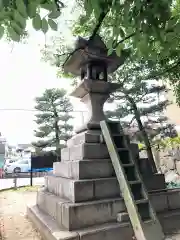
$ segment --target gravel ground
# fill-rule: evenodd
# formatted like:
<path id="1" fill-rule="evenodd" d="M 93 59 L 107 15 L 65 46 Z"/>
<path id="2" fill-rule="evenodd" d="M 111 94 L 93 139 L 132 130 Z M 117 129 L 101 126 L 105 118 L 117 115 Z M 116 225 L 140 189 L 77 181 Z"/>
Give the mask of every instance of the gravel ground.
<path id="1" fill-rule="evenodd" d="M 36 191 L 34 190 L 32 191 L 18 190 L 16 191 L 9 191 L 1 192 L 0 195 L 0 240 L 23 240 L 21 239 L 28 240 L 41 240 L 39 233 L 35 230 L 30 222 L 26 217 L 26 207 L 28 203 L 33 204 L 35 203 L 36 195 Z"/>

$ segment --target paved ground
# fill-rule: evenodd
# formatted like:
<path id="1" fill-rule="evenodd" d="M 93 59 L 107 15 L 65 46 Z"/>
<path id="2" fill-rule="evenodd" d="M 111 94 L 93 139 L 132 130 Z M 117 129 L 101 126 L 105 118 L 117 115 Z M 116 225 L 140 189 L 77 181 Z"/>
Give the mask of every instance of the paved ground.
<path id="1" fill-rule="evenodd" d="M 14 184 L 13 179 L 0 179 L 0 190 L 10 188 L 14 186 Z M 30 185 L 30 178 L 18 178 L 17 181 L 17 186 L 25 186 Z M 44 183 L 44 178 L 42 177 L 38 178 L 33 178 L 33 185 L 43 185 Z"/>
<path id="2" fill-rule="evenodd" d="M 36 194 L 35 190 L 30 192 L 28 191 L 18 190 L 16 191 L 11 191 L 1 192 L 0 195 L 0 240 L 41 240 L 41 238 L 39 234 L 33 227 L 31 223 L 26 217 L 26 205 L 30 203 L 31 204 L 35 204 Z"/>

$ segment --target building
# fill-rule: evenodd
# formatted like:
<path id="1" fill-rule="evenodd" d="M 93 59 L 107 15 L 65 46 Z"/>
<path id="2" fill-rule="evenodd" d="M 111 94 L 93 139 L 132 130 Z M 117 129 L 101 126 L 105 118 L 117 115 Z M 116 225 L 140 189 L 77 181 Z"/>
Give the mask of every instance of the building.
<path id="1" fill-rule="evenodd" d="M 30 157 L 31 155 L 31 151 L 32 153 L 34 149 L 31 144 L 18 144 L 16 147 L 16 153 L 21 157 Z"/>
<path id="2" fill-rule="evenodd" d="M 1 132 L 0 135 L 0 169 L 2 169 L 4 164 L 6 155 L 7 145 L 6 139 L 1 136 Z"/>

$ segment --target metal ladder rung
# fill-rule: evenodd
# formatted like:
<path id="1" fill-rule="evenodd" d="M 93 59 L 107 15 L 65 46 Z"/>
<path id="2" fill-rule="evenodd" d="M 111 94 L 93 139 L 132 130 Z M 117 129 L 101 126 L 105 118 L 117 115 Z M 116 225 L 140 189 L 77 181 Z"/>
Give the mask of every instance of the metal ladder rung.
<path id="1" fill-rule="evenodd" d="M 129 167 L 135 166 L 134 165 L 134 163 L 129 163 L 125 164 L 122 164 L 122 165 L 124 168 Z"/>
<path id="2" fill-rule="evenodd" d="M 135 203 L 138 204 L 145 203 L 149 203 L 149 200 L 147 199 L 143 199 L 139 200 L 136 200 Z"/>
<path id="3" fill-rule="evenodd" d="M 118 153 L 119 152 L 128 151 L 128 149 L 126 148 L 117 148 Z"/>
<path id="4" fill-rule="evenodd" d="M 130 185 L 139 184 L 141 184 L 141 181 L 140 180 L 136 180 L 134 181 L 128 181 Z"/>

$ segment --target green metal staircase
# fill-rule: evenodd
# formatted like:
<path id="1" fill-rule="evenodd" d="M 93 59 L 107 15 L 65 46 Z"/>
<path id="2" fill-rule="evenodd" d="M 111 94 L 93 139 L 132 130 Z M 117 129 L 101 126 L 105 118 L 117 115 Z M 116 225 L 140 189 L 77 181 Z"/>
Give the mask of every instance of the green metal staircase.
<path id="1" fill-rule="evenodd" d="M 137 240 L 163 240 L 165 237 L 158 219 L 149 199 L 148 194 L 143 182 L 137 166 L 132 155 L 132 153 L 129 147 L 129 140 L 127 136 L 123 133 L 119 122 L 115 122 L 101 121 L 100 126 L 101 126 L 102 134 L 104 140 L 107 146 L 109 153 L 116 175 L 120 188 L 127 210 L 134 232 L 135 236 Z"/>

